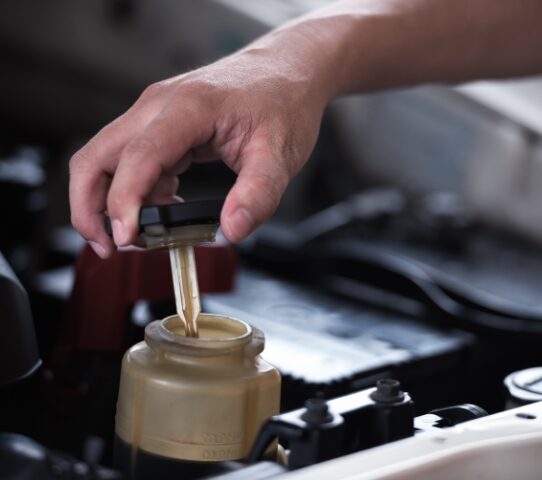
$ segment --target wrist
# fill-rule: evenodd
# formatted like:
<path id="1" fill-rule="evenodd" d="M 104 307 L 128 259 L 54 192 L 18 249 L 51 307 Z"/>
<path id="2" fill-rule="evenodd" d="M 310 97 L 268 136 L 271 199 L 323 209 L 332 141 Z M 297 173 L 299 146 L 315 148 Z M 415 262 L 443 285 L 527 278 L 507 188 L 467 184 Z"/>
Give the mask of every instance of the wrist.
<path id="1" fill-rule="evenodd" d="M 275 73 L 284 74 L 294 81 L 299 81 L 303 86 L 307 97 L 323 109 L 332 99 L 348 90 L 347 81 L 349 66 L 344 64 L 348 50 L 352 48 L 346 26 L 347 23 L 352 23 L 351 19 L 342 19 L 340 22 L 333 18 L 300 18 L 288 23 L 260 38 L 246 47 L 239 53 L 252 55 L 271 66 Z"/>

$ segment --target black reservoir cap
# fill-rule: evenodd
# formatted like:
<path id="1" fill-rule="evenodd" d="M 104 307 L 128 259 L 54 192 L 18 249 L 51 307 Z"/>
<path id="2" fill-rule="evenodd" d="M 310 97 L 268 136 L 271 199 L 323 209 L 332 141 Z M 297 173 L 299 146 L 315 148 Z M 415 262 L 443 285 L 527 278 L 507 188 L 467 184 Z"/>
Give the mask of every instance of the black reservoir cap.
<path id="1" fill-rule="evenodd" d="M 219 223 L 220 215 L 225 199 L 213 199 L 211 200 L 196 201 L 164 205 L 158 205 L 143 207 L 140 212 L 139 226 L 141 231 L 150 226 L 158 225 L 162 225 L 167 228 L 189 225 Z"/>
<path id="2" fill-rule="evenodd" d="M 222 207 L 224 203 L 224 199 L 211 199 L 199 201 L 183 202 L 174 204 L 145 206 L 140 210 L 139 223 L 139 233 L 144 232 L 146 228 L 156 226 L 162 226 L 168 229 L 181 226 L 204 224 L 218 224 Z M 109 235 L 113 234 L 109 217 L 106 217 L 105 222 L 106 231 Z"/>

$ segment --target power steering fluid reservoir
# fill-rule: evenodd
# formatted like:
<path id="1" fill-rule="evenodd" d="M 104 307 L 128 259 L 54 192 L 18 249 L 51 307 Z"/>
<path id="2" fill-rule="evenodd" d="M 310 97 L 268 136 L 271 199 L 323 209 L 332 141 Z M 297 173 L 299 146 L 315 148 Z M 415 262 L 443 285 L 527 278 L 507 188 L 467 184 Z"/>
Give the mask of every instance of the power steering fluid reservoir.
<path id="1" fill-rule="evenodd" d="M 142 239 L 149 248 L 169 247 L 177 309 L 177 314 L 151 323 L 145 328 L 145 339 L 128 350 L 123 359 L 116 416 L 114 464 L 131 480 L 170 478 L 198 478 L 223 470 L 224 461 L 245 459 L 259 430 L 266 420 L 279 412 L 280 378 L 279 372 L 260 357 L 264 344 L 264 333 L 244 322 L 227 316 L 201 313 L 192 245 L 214 240 L 222 202 L 207 201 L 143 208 L 140 217 Z"/>

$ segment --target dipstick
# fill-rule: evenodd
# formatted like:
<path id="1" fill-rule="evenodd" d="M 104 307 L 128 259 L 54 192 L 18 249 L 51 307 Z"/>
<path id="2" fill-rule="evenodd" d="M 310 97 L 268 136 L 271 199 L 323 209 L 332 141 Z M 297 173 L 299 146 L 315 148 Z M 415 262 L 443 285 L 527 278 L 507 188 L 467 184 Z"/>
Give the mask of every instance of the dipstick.
<path id="1" fill-rule="evenodd" d="M 197 319 L 201 311 L 198 283 L 194 252 L 194 247 L 190 245 L 169 246 L 170 259 L 175 298 L 176 308 L 178 316 L 184 323 L 186 336 L 191 337 L 198 337 Z"/>

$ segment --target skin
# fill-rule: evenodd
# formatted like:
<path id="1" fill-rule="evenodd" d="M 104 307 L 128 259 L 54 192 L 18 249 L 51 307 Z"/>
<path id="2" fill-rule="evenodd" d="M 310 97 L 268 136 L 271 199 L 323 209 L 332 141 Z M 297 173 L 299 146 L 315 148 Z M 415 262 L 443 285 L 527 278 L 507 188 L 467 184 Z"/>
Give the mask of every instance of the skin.
<path id="1" fill-rule="evenodd" d="M 135 241 L 140 206 L 146 203 L 168 203 L 177 201 L 178 176 L 194 162 L 222 159 L 239 177 L 228 194 L 221 216 L 221 228 L 231 242 L 239 242 L 273 214 L 288 183 L 306 162 L 316 142 L 323 112 L 327 104 L 338 95 L 432 82 L 454 82 L 482 78 L 496 78 L 530 74 L 542 71 L 542 27 L 542 1 L 534 0 L 358 0 L 337 3 L 288 23 L 264 36 L 232 55 L 200 69 L 151 85 L 129 110 L 105 127 L 71 158 L 70 165 L 70 200 L 73 224 L 102 258 L 108 257 L 116 246 L 130 245 Z M 103 225 L 106 210 L 113 224 L 114 242 L 106 235 Z"/>

